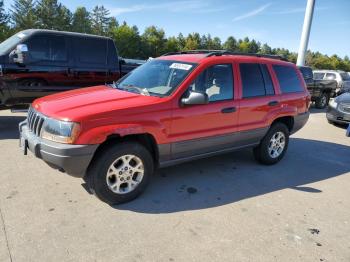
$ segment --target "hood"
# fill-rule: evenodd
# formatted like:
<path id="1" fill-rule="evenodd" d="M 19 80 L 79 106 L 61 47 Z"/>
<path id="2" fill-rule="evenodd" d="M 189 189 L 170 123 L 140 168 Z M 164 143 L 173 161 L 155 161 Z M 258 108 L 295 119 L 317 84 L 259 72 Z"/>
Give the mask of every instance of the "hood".
<path id="1" fill-rule="evenodd" d="M 350 81 L 346 80 L 348 81 L 344 81 L 343 84 L 343 88 L 346 89 L 350 89 Z"/>
<path id="2" fill-rule="evenodd" d="M 336 97 L 335 101 L 336 99 L 336 102 L 341 103 L 349 103 L 350 105 L 350 93 L 345 93 L 341 95 L 337 97 Z"/>
<path id="3" fill-rule="evenodd" d="M 76 121 L 91 115 L 122 109 L 127 109 L 132 107 L 148 105 L 155 103 L 161 100 L 159 97 L 147 96 L 142 95 L 116 89 L 106 86 L 96 86 L 98 87 L 83 88 L 65 92 L 59 93 L 41 98 L 35 100 L 32 106 L 34 108 L 38 111 L 47 116 L 63 120 L 72 121 Z"/>

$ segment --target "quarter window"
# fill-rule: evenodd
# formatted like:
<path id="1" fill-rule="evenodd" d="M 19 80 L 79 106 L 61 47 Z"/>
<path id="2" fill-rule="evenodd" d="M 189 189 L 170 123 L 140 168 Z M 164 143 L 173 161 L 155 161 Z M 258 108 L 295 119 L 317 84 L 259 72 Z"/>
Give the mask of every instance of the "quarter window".
<path id="1" fill-rule="evenodd" d="M 273 65 L 273 68 L 275 72 L 280 85 L 281 92 L 284 93 L 288 93 L 299 92 L 303 91 L 303 88 L 302 83 L 299 78 L 297 74 L 297 72 L 294 67 L 289 66 L 277 65 Z"/>
<path id="2" fill-rule="evenodd" d="M 273 95 L 274 93 L 274 89 L 273 85 L 267 66 L 263 64 L 248 63 L 240 64 L 240 69 L 242 82 L 243 94 L 243 98 L 256 97 L 260 96 Z"/>
<path id="3" fill-rule="evenodd" d="M 209 98 L 209 102 L 219 101 L 233 99 L 234 95 L 234 86 L 232 64 L 218 64 L 220 65 L 215 65 L 208 68 L 202 72 L 190 86 L 190 90 L 206 93 Z"/>
<path id="4" fill-rule="evenodd" d="M 85 41 L 78 42 L 79 48 L 79 61 L 83 63 L 92 64 L 106 64 L 107 62 L 106 57 L 107 59 L 107 40 L 103 39 L 89 39 L 87 38 L 83 40 Z M 84 43 L 82 44 L 79 43 Z"/>

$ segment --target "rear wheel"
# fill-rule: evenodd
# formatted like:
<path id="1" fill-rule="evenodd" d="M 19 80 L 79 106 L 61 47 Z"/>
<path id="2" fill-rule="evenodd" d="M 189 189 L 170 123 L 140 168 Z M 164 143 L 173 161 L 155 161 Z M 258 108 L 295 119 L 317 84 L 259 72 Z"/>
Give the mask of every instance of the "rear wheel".
<path id="1" fill-rule="evenodd" d="M 324 109 L 328 104 L 330 98 L 328 94 L 324 93 L 323 92 L 319 98 L 318 97 L 315 103 L 316 108 L 320 109 Z"/>
<path id="2" fill-rule="evenodd" d="M 122 142 L 108 148 L 92 162 L 87 174 L 86 180 L 89 188 L 97 197 L 108 204 L 113 205 L 131 201 L 142 193 L 145 189 L 153 172 L 154 166 L 152 157 L 148 150 L 140 144 L 132 142 Z"/>
<path id="3" fill-rule="evenodd" d="M 272 125 L 270 129 L 263 139 L 258 147 L 254 148 L 254 153 L 255 159 L 259 162 L 263 164 L 270 165 L 274 164 L 278 162 L 283 158 L 288 147 L 289 139 L 289 131 L 286 125 L 282 123 L 277 123 Z"/>

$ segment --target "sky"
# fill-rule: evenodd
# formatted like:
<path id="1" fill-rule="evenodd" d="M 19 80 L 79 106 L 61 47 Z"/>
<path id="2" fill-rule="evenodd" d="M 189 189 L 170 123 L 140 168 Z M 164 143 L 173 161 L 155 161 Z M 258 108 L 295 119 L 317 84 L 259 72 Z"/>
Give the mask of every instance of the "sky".
<path id="1" fill-rule="evenodd" d="M 97 1 L 87 0 L 60 0 L 63 4 L 73 11 L 77 6 L 84 6 L 89 10 L 97 5 L 103 5 L 110 10 L 112 16 L 116 17 L 119 22 L 125 21 L 129 24 L 137 26 L 142 34 L 145 27 L 152 25 L 163 28 L 168 36 L 174 36 L 181 32 L 185 35 L 194 32 L 220 37 L 223 42 L 227 37 L 232 35 L 236 38 L 242 38 L 246 37 L 253 38 L 263 43 L 267 43 L 272 47 L 287 48 L 292 51 L 298 51 L 307 0 L 190 0 L 160 1 L 150 0 L 146 1 L 134 0 L 101 0 Z M 309 44 L 309 49 L 330 55 L 336 54 L 341 57 L 350 56 L 350 0 L 316 0 L 316 4 Z M 5 0 L 5 6 L 11 6 L 12 0 Z"/>

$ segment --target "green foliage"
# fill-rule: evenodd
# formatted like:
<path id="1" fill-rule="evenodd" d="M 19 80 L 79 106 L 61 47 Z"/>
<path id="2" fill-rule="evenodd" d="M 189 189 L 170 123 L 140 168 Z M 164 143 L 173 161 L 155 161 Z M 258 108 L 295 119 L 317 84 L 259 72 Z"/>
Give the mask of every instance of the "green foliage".
<path id="1" fill-rule="evenodd" d="M 26 29 L 35 28 L 38 26 L 38 20 L 36 16 L 36 6 L 34 1 L 32 0 L 15 0 L 13 3 L 11 11 L 11 18 L 16 30 L 22 30 Z"/>
<path id="2" fill-rule="evenodd" d="M 111 36 L 115 41 L 118 48 L 119 55 L 126 58 L 136 58 L 143 57 L 142 48 L 141 38 L 139 34 L 138 28 L 136 26 L 132 27 L 128 26 L 125 22 L 121 26 L 117 27 L 116 26 L 112 32 L 111 31 Z"/>
<path id="3" fill-rule="evenodd" d="M 155 26 L 147 27 L 142 34 L 141 34 L 136 26 L 129 25 L 125 22 L 120 25 L 115 17 L 111 17 L 109 10 L 102 5 L 98 5 L 90 12 L 84 7 L 78 7 L 73 14 L 63 5 L 57 0 L 14 0 L 9 13 L 4 9 L 4 1 L 0 0 L 0 41 L 2 41 L 18 31 L 30 28 L 38 28 L 89 33 L 112 37 L 115 41 L 118 49 L 119 55 L 128 58 L 143 58 L 156 57 L 168 52 L 202 49 L 220 50 L 223 49 L 235 52 L 254 53 L 280 55 L 292 62 L 295 63 L 297 59 L 297 53 L 284 48 L 272 48 L 266 43 L 262 44 L 253 39 L 246 37 L 243 39 L 237 39 L 230 35 L 223 43 L 219 37 L 213 37 L 209 34 L 201 35 L 195 32 L 185 36 L 181 33 L 177 36 L 169 36 L 167 37 L 164 30 Z M 346 71 L 350 71 L 350 61 L 348 55 L 343 59 L 336 55 L 330 56 L 324 55 L 318 52 L 307 51 L 306 64 L 316 69 L 337 69 Z"/>
<path id="4" fill-rule="evenodd" d="M 100 6 L 96 6 L 93 10 L 91 15 L 92 31 L 94 34 L 101 35 L 106 35 L 108 31 L 108 27 L 110 22 L 109 11 L 102 5 Z"/>
<path id="5" fill-rule="evenodd" d="M 72 19 L 72 31 L 83 33 L 92 33 L 92 26 L 90 18 L 90 14 L 86 9 L 85 7 L 78 7 L 75 12 Z"/>

